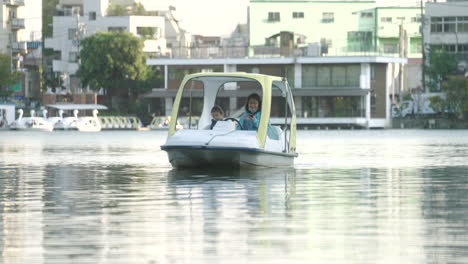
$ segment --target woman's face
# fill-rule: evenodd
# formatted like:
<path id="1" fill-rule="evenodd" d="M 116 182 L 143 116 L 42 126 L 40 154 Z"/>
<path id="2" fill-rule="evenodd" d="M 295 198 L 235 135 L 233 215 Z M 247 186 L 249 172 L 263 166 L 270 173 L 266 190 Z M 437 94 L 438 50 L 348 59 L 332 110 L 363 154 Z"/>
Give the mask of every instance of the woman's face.
<path id="1" fill-rule="evenodd" d="M 252 98 L 250 99 L 249 99 L 248 103 L 248 107 L 249 111 L 254 112 L 258 111 L 259 103 L 256 99 Z"/>

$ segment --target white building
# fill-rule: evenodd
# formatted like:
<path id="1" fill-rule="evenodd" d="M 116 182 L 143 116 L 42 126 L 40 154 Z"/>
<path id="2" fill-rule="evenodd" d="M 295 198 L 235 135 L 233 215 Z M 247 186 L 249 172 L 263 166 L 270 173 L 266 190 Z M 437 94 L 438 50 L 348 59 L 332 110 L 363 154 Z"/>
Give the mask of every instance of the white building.
<path id="1" fill-rule="evenodd" d="M 67 91 L 75 93 L 82 92 L 78 80 L 75 76 L 78 69 L 78 56 L 80 40 L 99 31 L 106 32 L 129 32 L 137 36 L 143 36 L 148 30 L 155 33 L 144 41 L 144 52 L 150 54 L 166 54 L 166 36 L 165 29 L 166 19 L 164 15 L 156 16 L 112 16 L 108 15 L 108 8 L 111 3 L 122 4 L 126 4 L 133 3 L 133 1 L 85 0 L 61 0 L 58 6 L 58 15 L 53 17 L 53 37 L 45 39 L 45 47 L 52 49 L 60 54 L 59 58 L 53 61 L 53 71 L 59 73 L 64 81 L 63 85 Z"/>
<path id="2" fill-rule="evenodd" d="M 12 55 L 14 68 L 19 68 L 21 59 L 27 52 L 27 43 L 40 41 L 42 36 L 42 1 L 32 0 L 2 0 L 0 3 L 0 53 Z"/>
<path id="3" fill-rule="evenodd" d="M 442 48 L 448 52 L 454 54 L 458 61 L 459 72 L 468 72 L 468 1 L 449 1 L 441 3 L 426 3 L 425 10 L 426 21 L 424 29 L 424 43 L 426 54 L 428 54 L 430 47 Z"/>

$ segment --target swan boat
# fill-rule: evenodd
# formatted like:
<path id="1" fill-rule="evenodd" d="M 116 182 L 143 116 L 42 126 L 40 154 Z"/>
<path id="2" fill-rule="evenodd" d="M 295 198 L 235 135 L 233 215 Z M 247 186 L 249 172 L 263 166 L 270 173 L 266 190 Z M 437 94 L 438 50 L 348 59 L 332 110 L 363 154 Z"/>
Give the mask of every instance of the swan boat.
<path id="1" fill-rule="evenodd" d="M 50 132 L 53 130 L 53 126 L 51 123 L 47 122 L 47 120 L 42 117 L 36 117 L 35 114 L 35 110 L 31 110 L 30 113 L 31 117 L 23 117 L 23 110 L 19 108 L 18 112 L 19 116 L 17 120 L 16 120 L 10 125 L 10 129 L 13 130 L 17 130 L 38 131 L 43 131 Z"/>
<path id="2" fill-rule="evenodd" d="M 293 166 L 296 154 L 296 117 L 293 97 L 286 79 L 279 77 L 249 73 L 198 73 L 189 75 L 183 79 L 175 99 L 169 127 L 167 140 L 160 148 L 167 152 L 170 163 L 174 168 L 195 167 L 222 167 L 226 168 L 247 167 L 289 167 Z M 242 126 L 235 117 L 230 117 L 216 123 L 213 129 L 209 129 L 211 122 L 211 109 L 217 101 L 218 96 L 230 97 L 234 96 L 234 92 L 243 93 L 258 92 L 262 98 L 260 122 L 257 131 L 239 130 Z M 283 129 L 276 126 L 271 126 L 269 121 L 273 96 L 277 97 L 285 106 L 284 111 L 285 123 Z M 177 121 L 188 117 L 183 114 L 188 115 L 189 120 L 199 118 L 198 124 L 192 126 L 190 120 L 188 128 L 176 129 Z M 192 102 L 192 96 L 197 93 L 203 97 L 202 102 Z"/>

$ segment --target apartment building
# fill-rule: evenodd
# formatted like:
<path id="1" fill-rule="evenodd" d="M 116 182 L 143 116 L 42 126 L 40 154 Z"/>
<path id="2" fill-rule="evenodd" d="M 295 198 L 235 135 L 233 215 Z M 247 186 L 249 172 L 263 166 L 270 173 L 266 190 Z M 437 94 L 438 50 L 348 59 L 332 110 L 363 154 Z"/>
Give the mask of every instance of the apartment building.
<path id="1" fill-rule="evenodd" d="M 116 14 L 108 11 L 112 10 L 112 5 L 123 5 L 128 10 L 134 5 L 134 1 L 116 0 L 61 0 L 53 18 L 53 35 L 45 40 L 45 47 L 52 49 L 57 53 L 56 58 L 52 63 L 52 70 L 59 75 L 66 90 L 58 92 L 76 93 L 85 92 L 79 83 L 78 79 L 75 75 L 78 69 L 78 57 L 80 46 L 80 40 L 99 31 L 106 32 L 129 32 L 137 36 L 144 38 L 144 52 L 152 56 L 169 56 L 167 47 L 168 45 L 166 32 L 169 32 L 170 37 L 176 41 L 181 41 L 185 43 L 183 36 L 178 38 L 173 36 L 181 33 L 177 23 L 171 15 L 171 10 L 155 11 L 149 11 L 147 15 Z M 151 32 L 151 36 L 148 36 L 148 32 Z M 166 31 L 169 26 L 170 30 Z"/>
<path id="2" fill-rule="evenodd" d="M 11 88 L 14 90 L 14 96 L 12 100 L 21 105 L 26 101 L 36 96 L 39 89 L 38 74 L 35 70 L 40 63 L 40 55 L 37 51 L 41 44 L 42 32 L 42 19 L 41 21 L 42 12 L 41 1 L 33 0 L 4 0 L 0 2 L 0 53 L 6 54 L 11 56 L 11 71 L 20 71 L 23 73 L 20 81 Z"/>
<path id="3" fill-rule="evenodd" d="M 425 9 L 426 22 L 424 29 L 424 46 L 427 54 L 430 48 L 441 48 L 454 55 L 458 62 L 458 69 L 459 73 L 468 73 L 468 1 L 448 1 L 441 3 L 435 2 L 426 4 Z"/>

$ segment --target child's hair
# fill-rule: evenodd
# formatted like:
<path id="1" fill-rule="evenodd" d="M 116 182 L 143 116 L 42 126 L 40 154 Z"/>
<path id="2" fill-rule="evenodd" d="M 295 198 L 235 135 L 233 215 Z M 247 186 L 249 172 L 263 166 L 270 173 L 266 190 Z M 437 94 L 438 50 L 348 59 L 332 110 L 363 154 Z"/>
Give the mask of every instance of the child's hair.
<path id="1" fill-rule="evenodd" d="M 249 95 L 246 101 L 245 106 L 245 110 L 248 111 L 249 111 L 248 106 L 250 100 L 253 99 L 257 100 L 258 102 L 258 111 L 260 111 L 262 104 L 260 97 L 257 93 L 253 93 Z"/>
<path id="2" fill-rule="evenodd" d="M 223 110 L 220 106 L 216 105 L 212 107 L 211 112 L 212 113 L 217 112 L 223 115 L 224 115 L 224 111 Z"/>

